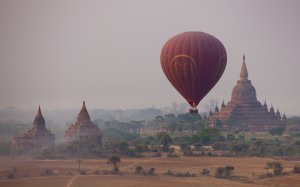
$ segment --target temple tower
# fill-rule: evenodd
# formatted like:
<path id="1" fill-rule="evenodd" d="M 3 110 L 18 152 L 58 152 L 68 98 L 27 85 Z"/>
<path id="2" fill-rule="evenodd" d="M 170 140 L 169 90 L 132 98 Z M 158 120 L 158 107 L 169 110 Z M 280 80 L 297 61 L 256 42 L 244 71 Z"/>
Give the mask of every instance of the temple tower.
<path id="1" fill-rule="evenodd" d="M 36 115 L 33 123 L 33 127 L 23 134 L 15 137 L 12 140 L 12 145 L 14 148 L 21 149 L 29 150 L 30 149 L 41 148 L 43 147 L 52 148 L 54 145 L 55 136 L 54 135 L 51 131 L 46 128 L 46 125 L 45 120 L 42 114 L 40 106 L 39 105 L 38 111 Z"/>
<path id="2" fill-rule="evenodd" d="M 102 135 L 99 128 L 90 119 L 90 117 L 85 104 L 84 100 L 80 111 L 77 117 L 77 121 L 69 126 L 65 133 L 65 141 L 66 143 L 70 143 L 76 140 L 81 141 L 87 141 L 91 143 L 93 143 L 101 145 L 102 141 Z"/>
<path id="3" fill-rule="evenodd" d="M 222 103 L 220 111 L 214 113 L 214 115 L 210 117 L 212 123 L 217 120 L 221 120 L 225 128 L 233 128 L 238 129 L 241 125 L 249 130 L 261 131 L 265 131 L 271 128 L 276 127 L 283 124 L 281 120 L 278 120 L 280 115 L 279 110 L 276 117 L 273 106 L 271 106 L 269 113 L 266 102 L 262 105 L 257 99 L 256 90 L 249 79 L 248 80 L 249 75 L 248 70 L 246 65 L 245 56 L 243 56 L 243 60 L 241 69 L 240 74 L 240 78 L 232 90 L 231 99 L 224 107 Z"/>

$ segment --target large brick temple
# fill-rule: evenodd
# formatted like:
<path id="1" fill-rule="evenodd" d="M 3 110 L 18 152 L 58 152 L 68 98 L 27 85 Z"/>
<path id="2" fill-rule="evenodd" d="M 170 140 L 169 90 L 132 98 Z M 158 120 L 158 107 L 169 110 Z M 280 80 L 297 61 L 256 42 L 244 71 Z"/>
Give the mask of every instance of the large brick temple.
<path id="1" fill-rule="evenodd" d="M 84 101 L 83 102 L 82 107 L 78 115 L 77 120 L 74 124 L 71 124 L 68 128 L 65 133 L 65 143 L 69 143 L 76 140 L 83 141 L 87 141 L 101 145 L 102 134 L 96 124 L 94 124 L 91 120 Z"/>
<path id="2" fill-rule="evenodd" d="M 39 108 L 33 123 L 33 127 L 23 134 L 12 138 L 12 147 L 18 149 L 22 149 L 26 150 L 47 147 L 47 148 L 51 148 L 54 146 L 54 142 L 55 138 L 54 134 L 49 130 L 46 127 L 45 121 L 41 111 L 41 110 L 40 106 Z"/>
<path id="3" fill-rule="evenodd" d="M 212 125 L 216 125 L 217 121 L 221 121 L 223 128 L 230 130 L 238 129 L 242 130 L 265 131 L 271 128 L 280 127 L 285 127 L 286 123 L 286 118 L 285 114 L 281 117 L 279 110 L 275 111 L 272 105 L 269 110 L 265 101 L 263 105 L 257 100 L 256 91 L 250 80 L 248 78 L 248 73 L 245 61 L 245 56 L 243 56 L 243 62 L 240 74 L 240 80 L 238 80 L 232 91 L 231 100 L 225 105 L 224 100 L 220 108 L 217 105 L 214 112 L 210 111 L 209 118 L 212 124 Z"/>

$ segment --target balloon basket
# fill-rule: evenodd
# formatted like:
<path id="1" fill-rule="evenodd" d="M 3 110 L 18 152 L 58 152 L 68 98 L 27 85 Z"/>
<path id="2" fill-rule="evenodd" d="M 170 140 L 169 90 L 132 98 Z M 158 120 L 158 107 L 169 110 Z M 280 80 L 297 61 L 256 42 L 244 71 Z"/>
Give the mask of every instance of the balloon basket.
<path id="1" fill-rule="evenodd" d="M 191 114 L 198 114 L 198 109 L 196 108 L 191 108 L 190 111 Z"/>

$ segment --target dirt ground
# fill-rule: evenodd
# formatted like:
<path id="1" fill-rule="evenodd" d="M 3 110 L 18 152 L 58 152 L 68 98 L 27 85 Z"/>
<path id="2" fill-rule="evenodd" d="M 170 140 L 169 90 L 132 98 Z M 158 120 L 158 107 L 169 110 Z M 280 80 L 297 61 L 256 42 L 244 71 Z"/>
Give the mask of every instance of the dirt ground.
<path id="1" fill-rule="evenodd" d="M 112 165 L 107 164 L 106 159 L 94 160 L 96 159 L 82 160 L 81 166 L 81 170 L 85 171 L 85 175 L 80 175 L 78 171 L 78 165 L 76 160 L 35 160 L 28 158 L 16 158 L 0 158 L 0 187 L 33 187 L 37 186 L 50 187 L 79 187 L 108 186 L 115 187 L 120 186 L 124 187 L 147 186 L 170 186 L 174 187 L 185 186 L 229 186 L 233 187 L 238 186 L 280 186 L 285 187 L 300 186 L 300 174 L 292 174 L 291 172 L 294 165 L 300 161 L 292 161 L 280 160 L 286 172 L 291 174 L 280 176 L 264 178 L 259 177 L 267 172 L 264 168 L 267 161 L 273 160 L 269 158 L 262 158 L 250 157 L 246 158 L 224 157 L 189 157 L 169 158 L 165 157 L 153 158 L 122 158 L 120 166 L 121 175 L 116 175 L 106 174 L 112 169 Z M 226 166 L 231 164 L 235 169 L 233 175 L 235 176 L 230 179 L 217 179 L 213 177 L 216 168 L 220 166 Z M 151 168 L 155 168 L 155 176 L 138 176 L 134 174 L 135 166 L 142 166 L 146 171 Z M 187 172 L 196 174 L 196 177 L 181 177 L 165 176 L 168 169 L 174 172 Z M 41 176 L 41 173 L 47 168 L 54 171 L 54 176 Z M 211 176 L 205 177 L 198 172 L 205 168 L 211 171 Z M 7 179 L 7 174 L 11 173 L 14 169 L 17 177 L 13 179 Z"/>

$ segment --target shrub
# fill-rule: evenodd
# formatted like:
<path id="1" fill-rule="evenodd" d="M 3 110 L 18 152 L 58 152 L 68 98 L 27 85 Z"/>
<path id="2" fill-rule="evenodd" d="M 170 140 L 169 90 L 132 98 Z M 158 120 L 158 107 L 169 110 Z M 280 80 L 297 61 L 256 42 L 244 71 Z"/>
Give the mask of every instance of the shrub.
<path id="1" fill-rule="evenodd" d="M 215 176 L 216 177 L 222 177 L 223 176 L 225 171 L 224 167 L 219 167 L 216 169 Z"/>
<path id="2" fill-rule="evenodd" d="M 142 166 L 137 166 L 135 170 L 135 173 L 138 174 L 142 174 L 143 172 L 144 171 Z"/>
<path id="3" fill-rule="evenodd" d="M 224 172 L 225 176 L 230 176 L 232 173 L 234 169 L 234 167 L 232 166 L 226 166 L 225 169 L 225 174 Z"/>
<path id="4" fill-rule="evenodd" d="M 165 174 L 168 175 L 173 175 L 173 170 L 172 172 L 169 168 Z"/>
<path id="5" fill-rule="evenodd" d="M 273 169 L 274 176 L 275 175 L 281 175 L 283 170 L 283 167 L 281 163 L 277 161 L 271 161 L 273 162 L 268 162 L 266 163 L 266 167 L 264 168 L 269 169 Z"/>
<path id="6" fill-rule="evenodd" d="M 300 173 L 300 164 L 296 164 L 294 167 L 293 171 L 295 172 L 293 173 Z"/>
<path id="7" fill-rule="evenodd" d="M 149 175 L 154 175 L 155 173 L 155 168 L 150 168 L 148 172 Z"/>
<path id="8" fill-rule="evenodd" d="M 80 170 L 80 175 L 86 175 L 86 171 L 84 170 Z"/>
<path id="9" fill-rule="evenodd" d="M 45 169 L 41 172 L 41 176 L 50 176 L 54 174 L 54 171 L 51 169 L 47 168 Z"/>
<path id="10" fill-rule="evenodd" d="M 139 153 L 145 152 L 146 150 L 145 146 L 140 144 L 135 146 L 135 150 Z"/>
<path id="11" fill-rule="evenodd" d="M 279 127 L 277 128 L 273 128 L 269 130 L 269 133 L 274 136 L 274 135 L 278 135 L 281 136 L 283 134 L 284 130 L 284 128 L 283 127 Z"/>
<path id="12" fill-rule="evenodd" d="M 138 152 L 134 149 L 129 148 L 127 152 L 127 155 L 130 157 L 136 157 L 140 156 L 140 153 Z"/>
<path id="13" fill-rule="evenodd" d="M 209 176 L 210 172 L 211 171 L 205 168 L 200 172 L 202 174 L 200 175 Z"/>
<path id="14" fill-rule="evenodd" d="M 215 177 L 219 177 L 218 178 L 226 176 L 226 177 L 231 176 L 234 169 L 234 167 L 232 166 L 227 166 L 223 167 L 218 167 L 216 170 Z"/>

